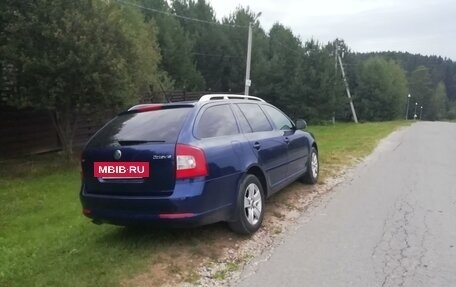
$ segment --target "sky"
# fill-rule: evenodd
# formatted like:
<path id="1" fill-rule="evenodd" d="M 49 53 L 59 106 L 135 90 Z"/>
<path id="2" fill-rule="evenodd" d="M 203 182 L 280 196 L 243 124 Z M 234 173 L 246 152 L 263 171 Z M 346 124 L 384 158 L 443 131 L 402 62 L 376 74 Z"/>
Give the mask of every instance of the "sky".
<path id="1" fill-rule="evenodd" d="M 385 51 L 399 51 L 429 55 L 436 55 L 456 60 L 456 0 L 450 0 L 329 0 L 300 0 L 208 0 L 214 8 L 216 14 L 219 19 L 231 13 L 240 5 L 244 7 L 248 6 L 256 13 L 261 11 L 260 23 L 267 32 L 275 22 L 279 22 L 290 29 L 304 41 L 312 38 L 324 43 L 339 38 L 343 39 L 350 48 L 356 52 Z"/>

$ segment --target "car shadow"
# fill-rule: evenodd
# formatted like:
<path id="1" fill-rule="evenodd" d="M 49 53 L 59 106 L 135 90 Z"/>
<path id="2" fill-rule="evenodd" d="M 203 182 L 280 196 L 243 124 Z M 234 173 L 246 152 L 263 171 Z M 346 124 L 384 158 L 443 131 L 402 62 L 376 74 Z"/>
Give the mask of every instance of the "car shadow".
<path id="1" fill-rule="evenodd" d="M 236 240 L 237 239 L 245 239 L 246 237 L 233 233 L 224 222 L 217 223 L 199 227 L 187 228 L 168 228 L 148 226 L 137 226 L 123 227 L 113 226 L 102 236 L 98 238 L 98 242 L 103 244 L 107 242 L 116 246 L 128 245 L 130 248 L 132 244 L 136 244 L 138 248 L 142 248 L 156 244 L 158 244 L 162 247 L 172 247 L 177 245 L 181 246 L 186 245 L 191 246 L 202 243 L 212 243 L 220 239 Z"/>

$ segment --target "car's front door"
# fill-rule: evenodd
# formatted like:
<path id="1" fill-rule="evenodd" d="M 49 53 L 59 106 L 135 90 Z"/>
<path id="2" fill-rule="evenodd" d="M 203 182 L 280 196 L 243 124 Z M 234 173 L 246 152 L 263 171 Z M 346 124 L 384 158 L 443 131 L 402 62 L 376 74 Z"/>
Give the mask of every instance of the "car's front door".
<path id="1" fill-rule="evenodd" d="M 276 108 L 272 106 L 264 104 L 262 107 L 273 123 L 276 130 L 280 131 L 282 137 L 287 144 L 288 160 L 287 177 L 292 177 L 303 172 L 305 170 L 309 152 L 309 142 L 303 131 L 295 129 L 294 125 L 290 119 L 286 115 Z"/>

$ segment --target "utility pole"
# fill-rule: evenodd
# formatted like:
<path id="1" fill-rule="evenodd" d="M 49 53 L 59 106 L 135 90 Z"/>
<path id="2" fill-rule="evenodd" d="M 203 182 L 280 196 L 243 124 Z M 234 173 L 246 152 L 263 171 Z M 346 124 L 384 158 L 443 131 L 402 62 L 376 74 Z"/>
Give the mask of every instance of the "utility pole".
<path id="1" fill-rule="evenodd" d="M 348 83 L 346 78 L 344 69 L 342 61 L 340 55 L 337 53 L 336 57 L 337 56 L 341 70 L 342 75 L 344 82 L 347 94 L 347 96 L 349 100 L 350 107 L 352 112 L 354 122 L 357 123 L 358 123 L 358 121 L 356 113 L 351 96 Z"/>
<path id="2" fill-rule="evenodd" d="M 334 43 L 335 49 L 334 54 L 335 52 L 334 56 L 335 54 L 335 71 L 337 77 L 337 68 L 338 62 L 337 64 L 338 58 L 338 48 L 336 40 Z"/>
<path id="3" fill-rule="evenodd" d="M 245 85 L 245 90 L 244 94 L 247 95 L 249 95 L 249 88 L 251 84 L 250 75 L 251 58 L 252 40 L 252 25 L 253 24 L 249 23 L 248 32 L 248 40 L 247 53 L 246 66 Z"/>
<path id="4" fill-rule="evenodd" d="M 335 121 L 336 97 L 335 93 L 336 83 L 338 82 L 334 81 L 334 87 L 332 95 L 333 99 L 333 111 L 332 120 L 332 124 L 335 125 Z M 338 42 L 334 41 L 334 50 L 335 68 L 335 79 L 337 79 L 337 53 L 338 55 L 337 43 Z"/>
<path id="5" fill-rule="evenodd" d="M 407 99 L 407 105 L 406 114 L 406 118 L 404 119 L 408 120 L 409 108 L 409 103 L 411 96 L 412 95 L 408 94 Z"/>

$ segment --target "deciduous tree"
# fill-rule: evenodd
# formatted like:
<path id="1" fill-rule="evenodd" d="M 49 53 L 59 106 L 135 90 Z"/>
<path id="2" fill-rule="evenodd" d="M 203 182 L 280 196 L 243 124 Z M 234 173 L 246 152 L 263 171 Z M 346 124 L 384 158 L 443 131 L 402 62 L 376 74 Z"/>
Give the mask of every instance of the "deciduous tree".
<path id="1" fill-rule="evenodd" d="M 73 147 L 73 139 L 82 112 L 91 109 L 120 106 L 128 102 L 134 102 L 141 92 L 157 86 L 164 76 L 157 68 L 160 58 L 156 41 L 155 31 L 152 26 L 146 24 L 136 10 L 103 1 L 68 1 L 60 0 L 18 1 L 7 0 L 7 9 L 2 10 L 2 18 L 9 19 L 2 32 L 6 40 L 0 48 L 1 57 L 6 64 L 14 66 L 17 72 L 13 80 L 15 92 L 8 100 L 10 104 L 20 107 L 30 106 L 55 112 L 55 124 L 65 152 L 71 157 Z"/>
<path id="2" fill-rule="evenodd" d="M 372 57 L 361 64 L 359 69 L 358 82 L 358 87 L 356 90 L 356 99 L 358 115 L 360 119 L 373 121 L 386 120 L 390 120 L 398 118 L 402 116 L 405 110 L 406 96 L 408 94 L 407 81 L 404 71 L 398 64 L 391 60 L 386 60 L 380 57 Z"/>

